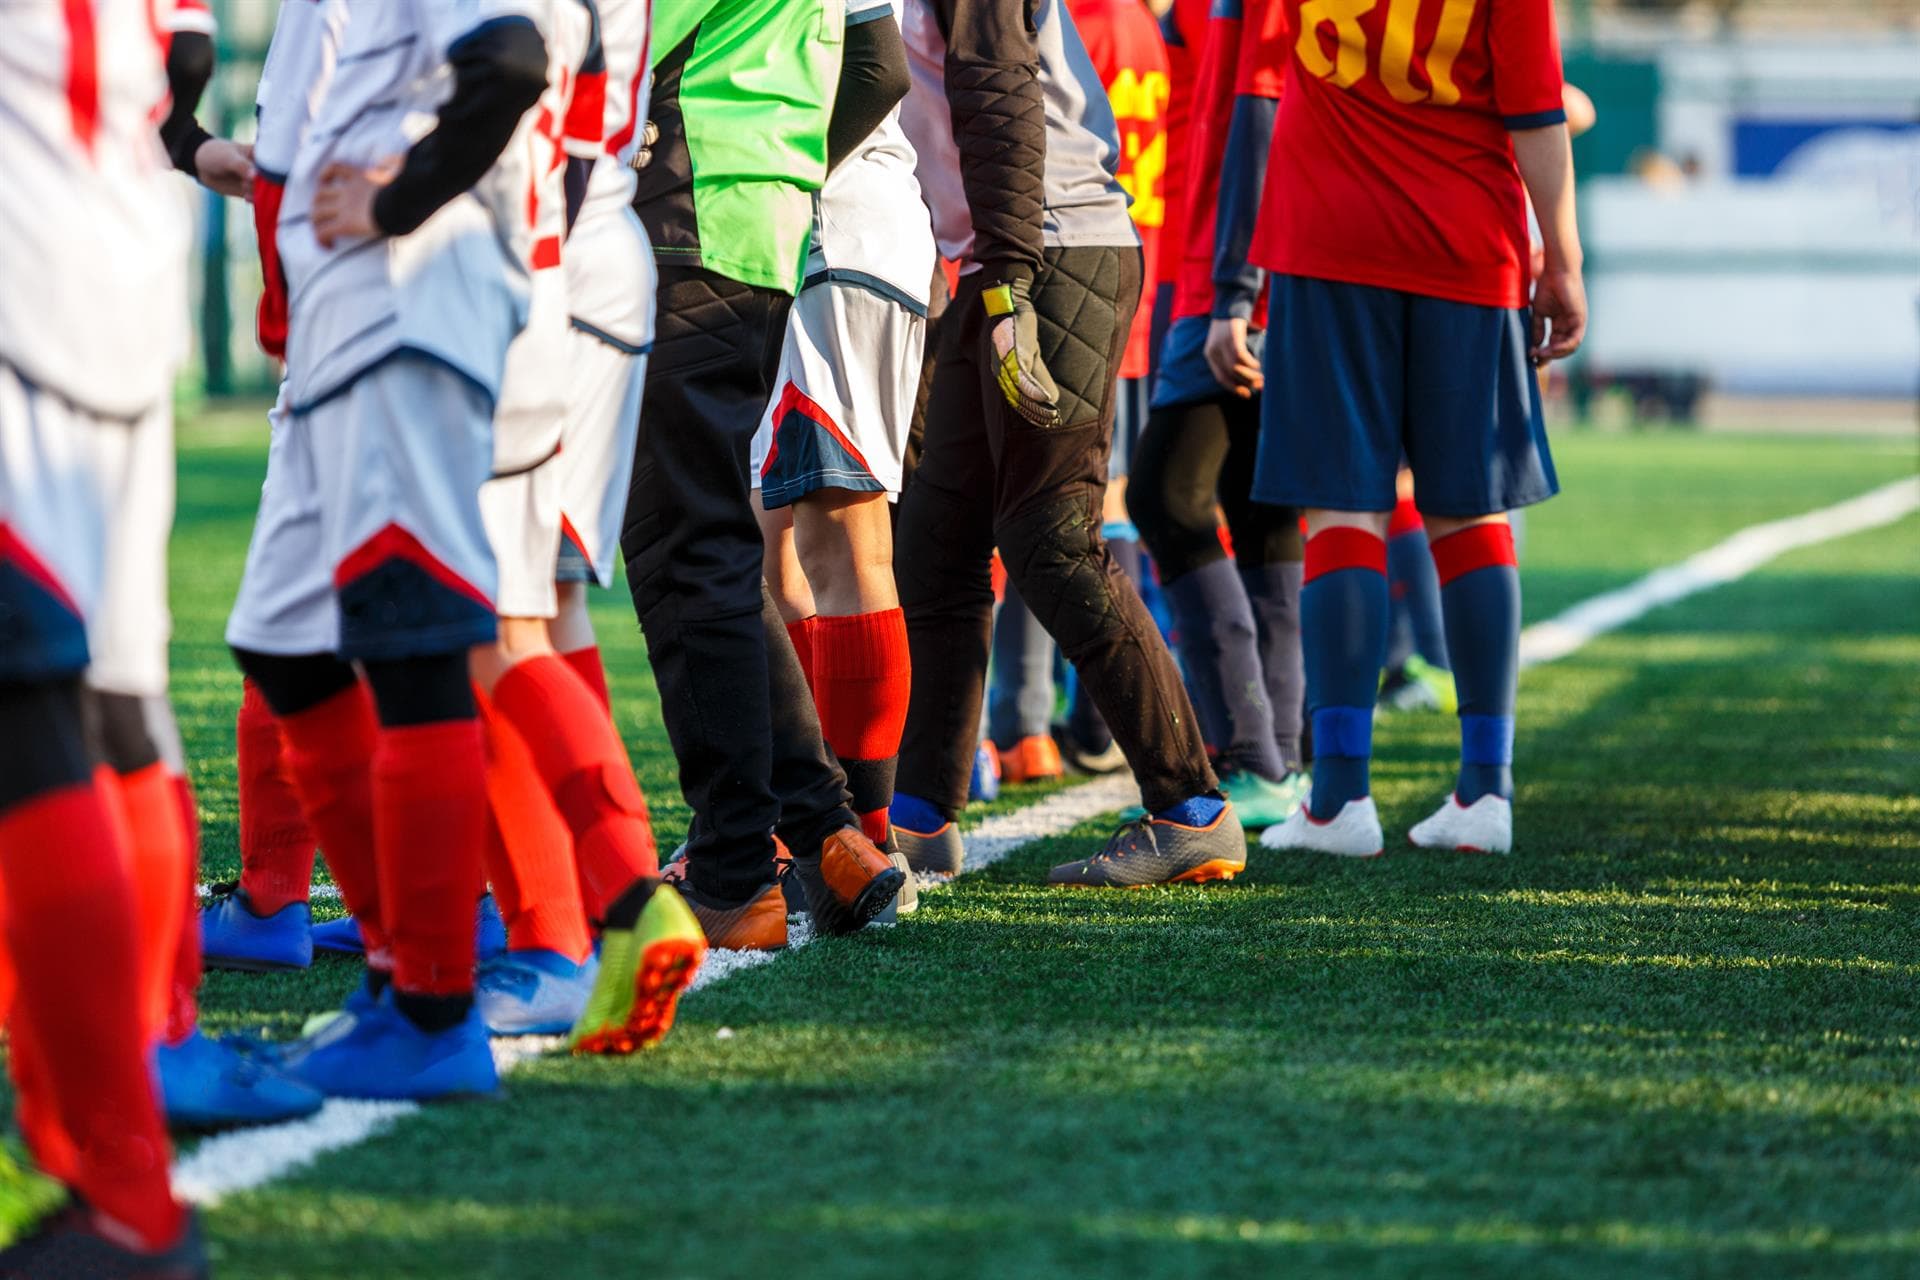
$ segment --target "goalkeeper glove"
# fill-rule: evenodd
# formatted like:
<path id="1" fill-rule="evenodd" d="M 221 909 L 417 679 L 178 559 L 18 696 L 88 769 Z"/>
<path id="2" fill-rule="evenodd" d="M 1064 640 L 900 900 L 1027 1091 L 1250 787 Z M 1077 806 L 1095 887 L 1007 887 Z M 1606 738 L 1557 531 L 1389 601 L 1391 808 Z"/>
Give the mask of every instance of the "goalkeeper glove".
<path id="1" fill-rule="evenodd" d="M 1037 332 L 1037 318 L 1029 299 L 1029 283 L 1023 279 L 988 287 L 981 296 L 991 322 L 990 335 L 997 380 L 1005 400 L 1024 419 L 1037 427 L 1059 426 L 1058 390 L 1040 355 Z"/>

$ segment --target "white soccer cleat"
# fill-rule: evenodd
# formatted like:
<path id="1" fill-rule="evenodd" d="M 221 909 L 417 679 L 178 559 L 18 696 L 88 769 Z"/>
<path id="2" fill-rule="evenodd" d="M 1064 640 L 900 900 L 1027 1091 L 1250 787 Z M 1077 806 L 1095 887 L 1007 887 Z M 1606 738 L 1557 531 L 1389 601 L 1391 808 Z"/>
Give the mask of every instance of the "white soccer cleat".
<path id="1" fill-rule="evenodd" d="M 1412 845 L 1423 848 L 1487 854 L 1507 854 L 1512 848 L 1512 807 L 1510 801 L 1493 794 L 1483 795 L 1470 805 L 1462 806 L 1455 795 L 1450 794 L 1441 807 L 1430 817 L 1411 828 L 1407 838 Z"/>
<path id="2" fill-rule="evenodd" d="M 1260 840 L 1262 847 L 1276 850 L 1295 849 L 1353 858 L 1377 857 L 1383 852 L 1384 840 L 1375 805 L 1370 795 L 1346 803 L 1334 818 L 1323 822 L 1314 819 L 1304 805 L 1285 821 L 1267 828 Z"/>

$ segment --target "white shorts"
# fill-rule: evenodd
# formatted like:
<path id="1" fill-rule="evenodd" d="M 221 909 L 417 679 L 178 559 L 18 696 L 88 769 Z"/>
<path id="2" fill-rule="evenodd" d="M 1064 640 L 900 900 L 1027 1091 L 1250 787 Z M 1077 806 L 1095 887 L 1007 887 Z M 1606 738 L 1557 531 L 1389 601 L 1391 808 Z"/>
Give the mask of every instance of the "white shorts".
<path id="1" fill-rule="evenodd" d="M 568 243 L 569 281 L 569 302 L 573 316 L 568 345 L 568 408 L 560 458 L 562 525 L 559 580 L 612 586 L 632 467 L 648 356 L 654 331 L 655 271 L 651 248 L 637 215 L 625 204 L 604 211 L 588 206 Z"/>
<path id="2" fill-rule="evenodd" d="M 11 368 L 0 364 L 0 681 L 29 682 L 74 676 L 85 670 L 93 687 L 138 697 L 164 696 L 168 677 L 167 548 L 173 518 L 175 486 L 171 403 L 163 398 L 138 421 L 102 419 L 22 380 Z"/>
<path id="3" fill-rule="evenodd" d="M 927 321 L 898 302 L 859 285 L 830 281 L 803 290 L 791 308 L 775 395 L 752 443 L 752 476 L 766 509 L 776 509 L 823 488 L 898 495 L 924 349 Z"/>
<path id="4" fill-rule="evenodd" d="M 298 415 L 276 408 L 265 486 L 227 639 L 234 647 L 287 656 L 328 652 L 352 659 L 387 659 L 454 652 L 495 639 L 495 564 L 480 513 L 479 492 L 492 470 L 492 404 L 480 387 L 435 360 L 400 352 L 363 373 L 337 395 Z"/>
<path id="5" fill-rule="evenodd" d="M 561 537 L 561 486 L 559 460 L 570 389 L 568 385 L 569 340 L 565 275 L 556 268 L 534 275 L 527 324 L 508 349 L 500 401 L 493 416 L 493 476 L 480 491 L 481 512 L 498 567 L 496 604 L 501 617 L 552 619 L 558 610 L 554 584 Z"/>

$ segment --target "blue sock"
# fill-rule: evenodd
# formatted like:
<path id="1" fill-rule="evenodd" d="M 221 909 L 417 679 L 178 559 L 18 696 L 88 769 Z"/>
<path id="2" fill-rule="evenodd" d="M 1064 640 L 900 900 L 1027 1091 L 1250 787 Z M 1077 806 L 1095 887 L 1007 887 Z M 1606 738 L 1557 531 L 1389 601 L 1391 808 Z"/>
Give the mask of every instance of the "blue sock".
<path id="1" fill-rule="evenodd" d="M 950 820 L 941 810 L 930 801 L 911 795 L 896 793 L 889 808 L 889 820 L 892 825 L 920 834 L 929 834 L 938 830 Z"/>
<path id="2" fill-rule="evenodd" d="M 1388 541 L 1389 574 L 1398 607 L 1404 608 L 1413 652 L 1436 667 L 1450 669 L 1442 615 L 1439 581 L 1424 530 L 1417 528 Z"/>
<path id="3" fill-rule="evenodd" d="M 1218 797 L 1211 795 L 1202 795 L 1190 798 L 1171 808 L 1156 811 L 1153 816 L 1158 819 L 1187 826 L 1205 828 L 1221 815 L 1226 803 Z"/>
<path id="4" fill-rule="evenodd" d="M 1389 605 L 1385 540 L 1365 530 L 1335 526 L 1314 536 L 1308 541 L 1301 598 L 1302 640 L 1315 755 L 1309 813 L 1318 820 L 1332 820 L 1346 803 L 1368 795 L 1373 710 L 1387 643 Z"/>
<path id="5" fill-rule="evenodd" d="M 1512 761 L 1520 621 L 1520 590 L 1511 532 L 1503 523 L 1470 526 L 1433 543 L 1444 606 L 1447 640 L 1460 701 L 1461 763 L 1455 795 L 1466 806 L 1488 793 L 1510 800 L 1513 794 Z"/>

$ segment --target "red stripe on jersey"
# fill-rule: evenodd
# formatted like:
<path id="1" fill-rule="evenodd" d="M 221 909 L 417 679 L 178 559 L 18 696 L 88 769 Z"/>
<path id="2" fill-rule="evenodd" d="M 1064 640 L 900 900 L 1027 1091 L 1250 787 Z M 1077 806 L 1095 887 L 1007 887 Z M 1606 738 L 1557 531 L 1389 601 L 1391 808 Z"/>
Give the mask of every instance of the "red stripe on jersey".
<path id="1" fill-rule="evenodd" d="M 1439 581 L 1443 587 L 1469 572 L 1492 566 L 1517 566 L 1517 559 L 1510 525 L 1501 522 L 1472 525 L 1434 541 L 1432 549 Z"/>
<path id="2" fill-rule="evenodd" d="M 398 559 L 414 564 L 442 585 L 473 600 L 491 612 L 495 605 L 484 593 L 435 557 L 411 534 L 396 524 L 390 523 L 374 534 L 340 561 L 334 572 L 335 587 L 342 587 L 371 571 L 387 560 Z"/>
<path id="3" fill-rule="evenodd" d="M 84 149 L 91 152 L 99 126 L 100 97 L 97 38 L 92 0 L 63 0 L 63 14 L 69 37 L 67 76 L 67 93 L 72 130 Z"/>
<path id="4" fill-rule="evenodd" d="M 532 247 L 530 262 L 532 269 L 537 271 L 551 269 L 561 265 L 562 255 L 561 242 L 558 237 L 548 236 L 536 241 Z"/>
<path id="5" fill-rule="evenodd" d="M 602 73 L 586 73 L 579 76 L 575 83 L 564 126 L 564 136 L 567 140 L 601 145 L 605 130 L 606 98 L 606 75 Z"/>
<path id="6" fill-rule="evenodd" d="M 1373 570 L 1385 576 L 1387 560 L 1385 540 L 1370 531 L 1353 527 L 1337 526 L 1323 530 L 1309 539 L 1306 547 L 1303 577 L 1306 583 L 1330 573 L 1353 569 Z"/>

